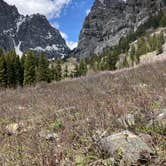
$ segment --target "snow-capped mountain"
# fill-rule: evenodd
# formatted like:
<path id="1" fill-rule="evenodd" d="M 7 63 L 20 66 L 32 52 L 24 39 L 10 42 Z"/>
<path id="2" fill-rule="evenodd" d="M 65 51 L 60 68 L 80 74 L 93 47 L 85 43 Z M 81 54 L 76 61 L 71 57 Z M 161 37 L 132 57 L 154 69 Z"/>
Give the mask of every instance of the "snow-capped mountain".
<path id="1" fill-rule="evenodd" d="M 35 14 L 30 16 L 24 16 L 20 14 L 15 6 L 11 6 L 2 0 L 0 0 L 0 48 L 2 48 L 6 53 L 10 50 L 15 48 L 17 54 L 21 55 L 25 52 L 30 49 L 38 53 L 42 51 L 49 57 L 47 58 L 59 58 L 67 56 L 70 50 L 67 46 L 65 41 L 62 37 L 59 31 L 50 25 L 46 17 L 44 16 L 39 14 Z"/>

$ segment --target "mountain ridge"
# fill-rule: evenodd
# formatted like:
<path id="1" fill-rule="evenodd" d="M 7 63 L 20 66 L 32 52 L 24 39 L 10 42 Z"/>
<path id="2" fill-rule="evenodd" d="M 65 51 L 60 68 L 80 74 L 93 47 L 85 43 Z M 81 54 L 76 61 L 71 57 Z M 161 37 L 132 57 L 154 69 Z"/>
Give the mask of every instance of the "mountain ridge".
<path id="1" fill-rule="evenodd" d="M 6 52 L 10 51 L 10 50 L 15 48 L 16 52 L 20 55 L 30 49 L 38 53 L 42 51 L 46 54 L 48 58 L 62 58 L 66 56 L 67 56 L 70 51 L 70 50 L 67 46 L 65 41 L 62 37 L 60 33 L 56 28 L 52 27 L 45 16 L 39 14 L 35 14 L 28 16 L 29 15 L 24 16 L 20 14 L 15 6 L 11 6 L 2 0 L 0 0 L 0 20 L 1 24 L 0 29 L 0 47 Z"/>
<path id="2" fill-rule="evenodd" d="M 150 0 L 137 1 L 135 0 L 125 0 L 127 1 L 121 0 L 116 1 L 114 0 L 96 0 L 93 5 L 89 14 L 86 18 L 82 29 L 80 33 L 79 39 L 78 46 L 74 51 L 73 55 L 79 59 L 87 57 L 94 54 L 98 54 L 102 53 L 105 48 L 111 47 L 118 44 L 119 40 L 123 37 L 132 32 L 136 31 L 138 27 L 142 24 L 146 22 L 150 15 L 157 14 L 161 10 L 165 10 L 165 6 L 166 4 L 164 0 L 156 0 L 158 1 Z"/>

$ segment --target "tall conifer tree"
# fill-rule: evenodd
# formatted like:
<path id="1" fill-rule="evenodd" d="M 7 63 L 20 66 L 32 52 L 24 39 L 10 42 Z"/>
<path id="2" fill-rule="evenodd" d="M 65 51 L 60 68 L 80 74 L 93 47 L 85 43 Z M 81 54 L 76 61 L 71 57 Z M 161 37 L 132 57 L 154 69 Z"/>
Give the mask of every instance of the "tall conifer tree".
<path id="1" fill-rule="evenodd" d="M 3 52 L 4 51 L 0 50 L 0 87 L 6 87 L 7 85 L 6 70 L 6 64 Z"/>
<path id="2" fill-rule="evenodd" d="M 36 67 L 37 63 L 36 65 L 37 62 L 35 54 L 31 51 L 29 51 L 26 56 L 24 64 L 24 85 L 34 85 L 36 81 Z"/>
<path id="3" fill-rule="evenodd" d="M 41 53 L 39 59 L 37 71 L 37 76 L 36 74 L 37 78 L 37 81 L 41 82 L 39 81 L 45 81 L 49 82 L 50 81 L 49 74 L 49 67 L 48 69 L 49 65 L 48 60 L 46 58 L 43 53 Z"/>

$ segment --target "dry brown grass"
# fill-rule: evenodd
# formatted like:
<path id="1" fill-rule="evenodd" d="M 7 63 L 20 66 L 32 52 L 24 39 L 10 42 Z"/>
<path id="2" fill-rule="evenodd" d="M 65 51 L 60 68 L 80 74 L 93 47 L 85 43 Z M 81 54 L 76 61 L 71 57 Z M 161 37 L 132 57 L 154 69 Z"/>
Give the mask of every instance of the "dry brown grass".
<path id="1" fill-rule="evenodd" d="M 139 117 L 136 127 L 132 130 L 136 132 L 141 129 L 148 119 L 146 118 L 155 110 L 156 115 L 161 108 L 166 108 L 166 61 L 164 60 L 151 64 L 142 65 L 136 68 L 128 69 L 116 72 L 104 72 L 91 76 L 55 83 L 47 84 L 43 83 L 39 84 L 35 87 L 2 90 L 0 92 L 0 165 L 8 166 L 15 165 L 24 165 L 29 166 L 34 165 L 51 166 L 55 165 L 62 166 L 60 165 L 72 166 L 79 165 L 78 160 L 84 165 L 95 165 L 100 160 L 102 162 L 106 156 L 102 154 L 100 150 L 94 143 L 93 137 L 97 131 L 106 131 L 110 134 L 124 129 L 116 124 L 116 120 L 119 116 L 129 112 Z M 15 135 L 7 135 L 5 129 L 7 125 L 13 123 L 19 123 L 23 122 L 28 129 Z M 158 163 L 164 161 L 165 147 L 163 147 L 165 136 L 154 133 L 153 137 L 156 141 L 156 146 L 162 145 L 158 150 L 160 154 L 160 159 Z M 57 133 L 59 136 L 59 140 L 55 141 L 47 141 L 38 136 L 41 130 L 48 130 Z M 61 123 L 61 127 L 57 128 L 53 127 L 53 124 L 57 123 L 57 121 Z"/>

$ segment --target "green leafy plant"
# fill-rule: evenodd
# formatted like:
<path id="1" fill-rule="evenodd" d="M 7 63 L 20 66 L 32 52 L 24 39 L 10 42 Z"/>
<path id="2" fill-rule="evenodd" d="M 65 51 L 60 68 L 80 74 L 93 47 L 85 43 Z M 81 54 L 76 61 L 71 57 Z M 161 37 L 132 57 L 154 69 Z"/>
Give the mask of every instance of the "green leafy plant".
<path id="1" fill-rule="evenodd" d="M 75 159 L 76 166 L 84 166 L 84 160 L 83 156 L 79 155 L 77 155 Z"/>
<path id="2" fill-rule="evenodd" d="M 60 120 L 56 120 L 52 125 L 52 128 L 56 130 L 61 129 L 63 126 L 61 121 Z"/>

